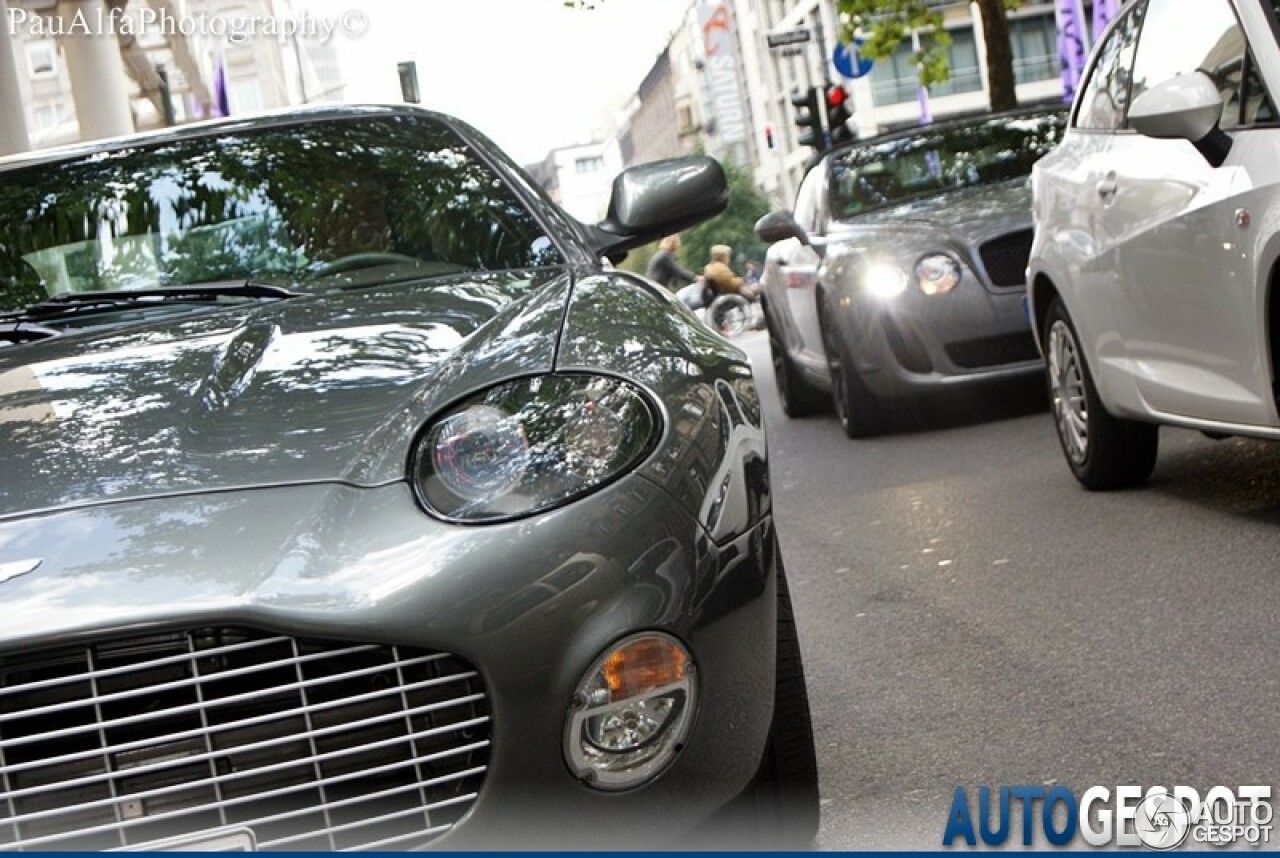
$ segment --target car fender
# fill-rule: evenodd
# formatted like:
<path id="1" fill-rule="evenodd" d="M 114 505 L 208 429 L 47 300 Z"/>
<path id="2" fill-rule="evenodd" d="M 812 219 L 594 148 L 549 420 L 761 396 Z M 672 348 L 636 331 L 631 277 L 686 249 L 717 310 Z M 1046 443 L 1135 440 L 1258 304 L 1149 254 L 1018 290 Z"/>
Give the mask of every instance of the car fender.
<path id="1" fill-rule="evenodd" d="M 583 278 L 575 284 L 556 361 L 556 372 L 601 372 L 626 378 L 645 388 L 661 413 L 664 430 L 652 454 L 639 468 L 640 473 L 663 488 L 696 517 L 717 544 L 722 545 L 750 531 L 768 517 L 771 508 L 764 429 L 759 400 L 746 354 L 699 323 L 690 313 L 672 311 L 673 297 L 640 278 L 621 271 Z"/>

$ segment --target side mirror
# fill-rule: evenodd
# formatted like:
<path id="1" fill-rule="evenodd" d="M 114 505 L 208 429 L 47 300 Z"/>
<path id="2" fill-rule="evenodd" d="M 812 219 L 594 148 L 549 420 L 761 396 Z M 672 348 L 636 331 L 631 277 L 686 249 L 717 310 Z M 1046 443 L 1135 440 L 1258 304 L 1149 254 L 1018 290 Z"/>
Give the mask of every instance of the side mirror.
<path id="1" fill-rule="evenodd" d="M 1133 101 L 1128 114 L 1129 123 L 1139 134 L 1158 139 L 1180 139 L 1190 141 L 1213 166 L 1220 166 L 1231 149 L 1231 139 L 1219 126 L 1223 105 L 1218 88 L 1205 72 L 1197 71 L 1167 80 L 1145 91 Z"/>
<path id="2" fill-rule="evenodd" d="M 723 211 L 728 206 L 729 190 L 723 167 L 711 157 L 690 156 L 634 166 L 623 171 L 614 180 L 607 214 L 604 220 L 588 230 L 594 250 L 616 262 L 621 260 L 628 250 L 695 225 Z"/>
<path id="3" fill-rule="evenodd" d="M 806 245 L 810 243 L 805 231 L 794 218 L 791 212 L 783 210 L 778 210 L 765 215 L 756 222 L 754 230 L 758 238 L 767 243 L 772 243 L 792 238 L 798 239 L 802 245 Z"/>

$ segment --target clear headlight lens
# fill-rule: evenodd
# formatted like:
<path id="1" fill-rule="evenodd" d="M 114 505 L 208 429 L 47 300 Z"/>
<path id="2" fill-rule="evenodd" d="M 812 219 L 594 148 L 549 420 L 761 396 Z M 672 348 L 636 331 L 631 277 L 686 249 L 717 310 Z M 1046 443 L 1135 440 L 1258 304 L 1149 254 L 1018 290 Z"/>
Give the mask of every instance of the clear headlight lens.
<path id="1" fill-rule="evenodd" d="M 615 790 L 633 788 L 653 778 L 673 760 L 685 740 L 693 720 L 696 692 L 692 661 L 688 652 L 677 640 L 665 634 L 655 632 L 635 635 L 617 644 L 595 662 L 582 679 L 570 705 L 566 729 L 566 757 L 572 772 L 597 788 Z"/>
<path id="2" fill-rule="evenodd" d="M 421 502 L 432 512 L 447 519 L 470 522 L 498 521 L 523 516 L 567 503 L 603 485 L 627 471 L 651 448 L 658 434 L 658 421 L 646 399 L 635 387 L 619 379 L 591 375 L 539 376 L 502 384 L 466 400 L 434 420 L 419 437 L 410 466 L 410 477 Z"/>
<path id="3" fill-rule="evenodd" d="M 871 294 L 882 299 L 891 299 L 900 295 L 906 290 L 908 283 L 908 276 L 902 269 L 892 263 L 882 262 L 875 262 L 870 265 L 867 271 L 865 281 L 865 288 Z"/>
<path id="4" fill-rule="evenodd" d="M 922 258 L 916 265 L 915 273 L 921 291 L 928 295 L 945 294 L 959 284 L 961 277 L 960 264 L 948 254 L 932 254 Z"/>

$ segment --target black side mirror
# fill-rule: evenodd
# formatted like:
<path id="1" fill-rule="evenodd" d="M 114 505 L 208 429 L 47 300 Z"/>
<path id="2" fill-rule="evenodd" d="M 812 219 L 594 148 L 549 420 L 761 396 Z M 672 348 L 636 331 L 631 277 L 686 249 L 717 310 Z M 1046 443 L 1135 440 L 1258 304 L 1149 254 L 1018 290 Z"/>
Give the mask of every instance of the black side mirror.
<path id="1" fill-rule="evenodd" d="M 723 211 L 728 206 L 729 190 L 723 167 L 711 157 L 690 156 L 639 165 L 626 169 L 615 178 L 607 215 L 603 221 L 588 230 L 594 251 L 616 262 L 625 256 L 626 251 L 697 224 Z"/>
<path id="2" fill-rule="evenodd" d="M 758 238 L 767 243 L 772 243 L 792 238 L 797 238 L 803 246 L 811 244 L 806 232 L 797 222 L 791 212 L 783 210 L 778 210 L 765 215 L 756 222 L 754 230 Z"/>

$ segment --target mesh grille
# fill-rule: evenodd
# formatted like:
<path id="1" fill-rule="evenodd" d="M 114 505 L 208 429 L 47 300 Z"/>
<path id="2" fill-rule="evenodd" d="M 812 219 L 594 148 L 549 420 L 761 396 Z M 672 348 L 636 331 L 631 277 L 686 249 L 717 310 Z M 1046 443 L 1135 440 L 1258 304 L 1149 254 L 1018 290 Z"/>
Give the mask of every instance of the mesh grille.
<path id="1" fill-rule="evenodd" d="M 1024 287 L 1026 282 L 1026 270 L 1033 239 L 1033 229 L 1025 229 L 998 237 L 982 244 L 978 250 L 992 286 L 1000 287 Z"/>
<path id="2" fill-rule="evenodd" d="M 0 850 L 111 850 L 222 828 L 250 827 L 260 849 L 314 850 L 404 848 L 427 842 L 450 828 L 476 799 L 488 762 L 491 717 L 478 672 L 453 655 L 403 647 L 338 643 L 277 636 L 242 628 L 201 628 L 0 656 Z"/>

